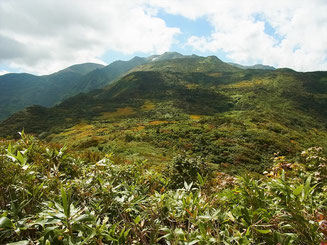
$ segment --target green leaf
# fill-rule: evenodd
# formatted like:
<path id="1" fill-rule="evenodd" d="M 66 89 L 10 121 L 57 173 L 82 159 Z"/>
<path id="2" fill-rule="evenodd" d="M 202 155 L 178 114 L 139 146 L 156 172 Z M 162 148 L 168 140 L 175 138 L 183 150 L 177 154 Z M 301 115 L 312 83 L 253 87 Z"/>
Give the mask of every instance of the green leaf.
<path id="1" fill-rule="evenodd" d="M 304 184 L 302 184 L 297 187 L 297 188 L 293 190 L 293 194 L 296 196 L 298 196 L 302 191 L 304 186 L 302 185 Z"/>
<path id="2" fill-rule="evenodd" d="M 9 229 L 14 227 L 12 222 L 9 218 L 5 217 L 1 217 L 0 220 L 0 228 Z"/>
<path id="3" fill-rule="evenodd" d="M 250 233 L 250 226 L 249 226 L 246 231 L 245 236 L 248 236 Z"/>
<path id="4" fill-rule="evenodd" d="M 311 182 L 312 176 L 311 178 L 311 174 L 306 180 L 305 184 L 305 188 L 304 188 L 306 196 L 308 194 L 309 194 Z"/>
<path id="5" fill-rule="evenodd" d="M 79 222 L 93 221 L 93 216 L 86 214 L 82 215 L 81 215 L 71 221 L 74 223 Z"/>
<path id="6" fill-rule="evenodd" d="M 44 231 L 44 237 L 46 237 L 47 236 L 49 232 L 53 231 L 59 228 L 58 226 L 55 226 L 51 227 L 47 227 Z"/>
<path id="7" fill-rule="evenodd" d="M 67 193 L 63 187 L 61 187 L 61 195 L 63 204 L 64 212 L 67 217 L 70 217 L 70 197 Z"/>
<path id="8" fill-rule="evenodd" d="M 204 181 L 202 177 L 198 172 L 197 174 L 197 178 L 200 185 L 203 186 L 204 185 Z"/>
<path id="9" fill-rule="evenodd" d="M 170 233 L 172 231 L 167 227 L 163 227 L 165 228 L 161 228 L 160 230 L 166 233 Z"/>
<path id="10" fill-rule="evenodd" d="M 266 230 L 262 230 L 256 229 L 256 231 L 262 234 L 266 234 L 271 233 L 271 230 L 270 229 Z"/>
<path id="11" fill-rule="evenodd" d="M 7 149 L 8 154 L 12 154 L 12 146 L 10 142 Z"/>
<path id="12" fill-rule="evenodd" d="M 28 159 L 22 155 L 20 151 L 18 151 L 17 154 L 16 159 L 22 164 L 20 165 L 25 165 L 26 164 Z"/>
<path id="13" fill-rule="evenodd" d="M 186 244 L 191 245 L 196 244 L 201 241 L 199 240 L 194 240 Z"/>
<path id="14" fill-rule="evenodd" d="M 7 245 L 28 245 L 29 243 L 29 241 L 27 240 L 24 240 L 20 241 L 11 243 L 7 243 Z"/>
<path id="15" fill-rule="evenodd" d="M 134 219 L 134 223 L 137 224 L 141 221 L 141 219 L 140 215 L 138 216 Z"/>
<path id="16" fill-rule="evenodd" d="M 178 235 L 184 235 L 184 231 L 182 229 L 178 228 L 176 230 L 175 228 L 175 233 Z"/>

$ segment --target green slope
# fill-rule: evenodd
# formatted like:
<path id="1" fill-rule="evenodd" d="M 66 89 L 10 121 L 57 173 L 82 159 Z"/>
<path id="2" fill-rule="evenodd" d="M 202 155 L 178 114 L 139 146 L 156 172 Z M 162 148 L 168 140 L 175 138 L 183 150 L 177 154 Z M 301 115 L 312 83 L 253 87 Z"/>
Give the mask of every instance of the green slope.
<path id="1" fill-rule="evenodd" d="M 107 66 L 91 63 L 80 64 L 71 66 L 65 69 L 50 75 L 40 76 L 36 76 L 29 74 L 8 74 L 0 77 L 0 121 L 6 118 L 13 113 L 31 105 L 52 106 L 70 97 L 82 92 L 88 92 L 95 89 L 101 88 L 111 83 L 119 78 L 135 67 L 156 60 L 166 60 L 184 57 L 182 54 L 168 52 L 161 55 L 157 55 L 146 58 L 136 57 L 128 61 L 115 61 Z"/>
<path id="2" fill-rule="evenodd" d="M 76 95 L 51 108 L 39 106 L 30 106 L 16 113 L 0 124 L 0 136 L 10 138 L 6 140 L 0 138 L 0 207 L 2 214 L 0 221 L 0 244 L 22 244 L 44 242 L 54 244 L 68 243 L 109 244 L 325 244 L 327 237 L 326 221 L 327 157 L 327 72 L 315 72 L 301 73 L 287 69 L 265 70 L 233 68 L 214 57 L 182 57 L 177 53 L 167 53 L 162 56 L 149 57 L 144 63 L 117 79 L 102 83 L 103 88 Z M 22 73 L 25 80 L 34 81 L 36 77 Z M 23 133 L 19 134 L 23 127 L 27 133 L 33 133 L 43 140 Z"/>
<path id="3" fill-rule="evenodd" d="M 27 106 L 35 104 L 45 106 L 52 106 L 73 94 L 71 90 L 75 86 L 83 76 L 85 74 L 96 69 L 103 67 L 103 65 L 88 63 L 85 64 L 75 65 L 50 75 L 40 76 L 36 76 L 29 74 L 7 74 L 0 77 L 0 121 L 6 118 L 11 114 L 22 109 Z"/>
<path id="4" fill-rule="evenodd" d="M 233 164 L 239 166 L 251 164 L 254 169 L 261 169 L 275 151 L 287 155 L 292 154 L 312 145 L 326 145 L 327 100 L 326 85 L 327 72 L 298 73 L 288 69 L 278 69 L 273 71 L 257 70 L 243 70 L 234 68 L 214 57 L 183 57 L 149 63 L 136 67 L 134 71 L 102 89 L 96 90 L 70 98 L 53 108 L 31 107 L 14 115 L 0 125 L 0 136 L 16 135 L 23 127 L 27 133 L 37 134 L 50 141 L 68 143 L 79 149 L 89 149 L 93 151 L 113 152 L 119 157 L 149 159 L 155 162 L 167 161 L 177 154 L 185 151 L 190 155 L 200 155 L 212 163 L 223 164 Z"/>
<path id="5" fill-rule="evenodd" d="M 231 65 L 238 68 L 243 69 L 253 69 L 268 70 L 274 70 L 277 69 L 271 66 L 259 64 L 248 66 L 241 65 L 236 63 L 228 63 Z"/>
<path id="6" fill-rule="evenodd" d="M 146 58 L 135 57 L 128 61 L 116 61 L 110 64 L 102 69 L 91 72 L 82 78 L 79 82 L 73 89 L 76 94 L 80 92 L 87 92 L 91 90 L 101 88 L 106 85 L 114 81 L 136 66 L 143 64 L 147 62 Z"/>
<path id="7" fill-rule="evenodd" d="M 90 72 L 95 71 L 93 70 L 104 68 L 104 65 L 93 63 L 81 63 L 83 64 L 79 64 L 73 65 L 69 67 L 58 72 L 57 73 L 73 72 L 77 73 L 81 75 L 85 75 L 89 73 Z"/>
<path id="8" fill-rule="evenodd" d="M 154 61 L 134 68 L 131 72 L 136 71 L 158 71 L 181 72 L 191 72 L 189 71 L 196 72 L 236 72 L 240 70 L 240 69 L 228 64 L 223 62 L 215 56 L 202 57 L 193 55 L 191 56 L 186 56 L 180 57 L 178 56 L 173 59 L 163 60 L 158 59 L 158 61 L 154 60 Z"/>

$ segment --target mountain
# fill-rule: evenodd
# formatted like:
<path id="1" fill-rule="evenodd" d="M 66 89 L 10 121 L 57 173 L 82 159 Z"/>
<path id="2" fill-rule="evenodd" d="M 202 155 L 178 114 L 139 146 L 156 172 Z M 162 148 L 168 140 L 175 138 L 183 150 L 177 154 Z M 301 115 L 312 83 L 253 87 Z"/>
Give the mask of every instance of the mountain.
<path id="1" fill-rule="evenodd" d="M 0 124 L 0 137 L 15 136 L 24 128 L 26 133 L 32 133 L 50 142 L 70 144 L 74 149 L 105 153 L 113 152 L 116 157 L 127 161 L 148 159 L 154 163 L 169 161 L 177 154 L 185 152 L 191 156 L 201 156 L 209 162 L 223 166 L 244 166 L 257 171 L 266 167 L 273 153 L 278 152 L 284 155 L 290 156 L 306 147 L 315 146 L 327 146 L 327 72 L 317 72 L 301 73 L 288 69 L 265 70 L 239 69 L 223 62 L 216 57 L 183 56 L 168 60 L 148 61 L 133 68 L 120 78 L 102 88 L 74 96 L 51 108 L 36 106 L 29 107 L 15 114 Z"/>
<path id="2" fill-rule="evenodd" d="M 93 63 L 87 63 L 74 65 L 50 75 L 40 76 L 36 76 L 29 74 L 7 74 L 0 77 L 0 121 L 3 120 L 13 113 L 23 109 L 27 106 L 34 105 L 39 105 L 49 107 L 54 105 L 73 95 L 83 92 L 88 92 L 94 89 L 101 88 L 110 83 L 116 80 L 135 67 L 147 63 L 185 57 L 177 52 L 167 52 L 161 55 L 151 56 L 147 58 L 135 57 L 128 61 L 116 61 L 106 66 Z"/>
<path id="3" fill-rule="evenodd" d="M 236 72 L 241 70 L 237 68 L 222 61 L 215 56 L 202 57 L 193 55 L 194 56 L 187 56 L 179 57 L 179 56 L 172 59 L 164 59 L 156 61 L 156 58 L 153 62 L 149 62 L 145 64 L 138 66 L 131 70 L 131 72 L 138 71 L 158 71 L 181 72 L 205 72 L 209 73 L 222 72 Z"/>
<path id="4" fill-rule="evenodd" d="M 20 74 L 6 74 L 0 77 L 0 121 L 6 118 L 11 114 L 22 109 L 27 106 L 35 104 L 45 106 L 47 107 L 52 106 L 66 98 L 72 95 L 71 89 L 75 87 L 84 74 L 98 69 L 103 67 L 102 65 L 90 63 L 84 63 L 86 64 L 75 65 L 58 72 L 49 75 L 39 76 L 24 73 Z"/>
<path id="5" fill-rule="evenodd" d="M 233 63 L 228 63 L 231 65 L 238 68 L 243 69 L 254 69 L 269 70 L 275 70 L 276 68 L 271 66 L 259 64 L 254 65 L 250 66 L 244 66 L 239 64 Z"/>
<path id="6" fill-rule="evenodd" d="M 58 72 L 58 73 L 73 72 L 77 73 L 81 75 L 85 75 L 90 72 L 94 71 L 94 70 L 103 68 L 104 66 L 104 65 L 93 63 L 82 63 L 84 64 L 79 64 L 73 65 L 69 67 Z"/>
<path id="7" fill-rule="evenodd" d="M 34 105 L 14 114 L 0 124 L 0 140 L 0 208 L 3 214 L 0 219 L 0 244 L 13 244 L 43 243 L 50 244 L 292 244 L 325 244 L 325 237 L 327 173 L 326 169 L 327 143 L 327 72 L 315 72 L 301 73 L 288 69 L 265 70 L 259 69 L 240 69 L 224 63 L 215 57 L 180 56 L 167 54 L 168 59 L 134 59 L 141 64 L 131 68 L 128 62 L 118 62 L 107 75 L 102 71 L 110 67 L 101 68 L 86 74 L 95 84 L 85 89 L 90 89 L 103 81 L 98 77 L 108 78 L 113 72 L 118 79 L 104 80 L 101 88 L 77 94 L 50 108 Z M 27 74 L 21 74 L 22 78 L 33 81 L 38 78 Z M 36 136 L 19 133 L 23 128 Z"/>
<path id="8" fill-rule="evenodd" d="M 147 58 L 135 57 L 128 61 L 123 61 L 119 60 L 112 63 L 102 69 L 91 72 L 84 76 L 79 82 L 73 89 L 76 94 L 80 92 L 87 92 L 94 89 L 100 88 L 114 81 L 127 72 L 133 68 L 144 63 L 148 62 Z"/>
<path id="9" fill-rule="evenodd" d="M 197 56 L 185 56 L 179 53 L 175 52 L 166 52 L 160 55 L 153 55 L 146 58 L 139 57 L 135 57 L 128 61 L 123 61 L 119 60 L 112 63 L 100 70 L 96 70 L 86 75 L 78 84 L 74 89 L 76 95 L 79 92 L 87 92 L 93 89 L 101 88 L 109 84 L 129 72 L 147 70 L 155 70 L 156 68 L 169 70 L 172 71 L 172 66 L 165 67 L 164 63 L 173 64 L 175 70 L 180 70 L 183 68 L 181 66 L 177 67 L 179 64 L 183 64 L 184 62 L 188 62 L 191 58 L 195 58 L 191 61 L 196 62 L 192 65 L 198 67 L 201 62 L 206 59 L 211 59 Z M 219 66 L 226 65 L 226 64 L 219 60 Z M 183 58 L 185 60 L 179 60 Z M 216 64 L 212 64 L 215 66 Z M 190 67 L 186 68 L 189 69 Z"/>
<path id="10" fill-rule="evenodd" d="M 169 60 L 179 58 L 184 58 L 185 56 L 177 52 L 166 52 L 161 55 L 154 55 L 147 58 L 148 61 L 158 61 Z"/>

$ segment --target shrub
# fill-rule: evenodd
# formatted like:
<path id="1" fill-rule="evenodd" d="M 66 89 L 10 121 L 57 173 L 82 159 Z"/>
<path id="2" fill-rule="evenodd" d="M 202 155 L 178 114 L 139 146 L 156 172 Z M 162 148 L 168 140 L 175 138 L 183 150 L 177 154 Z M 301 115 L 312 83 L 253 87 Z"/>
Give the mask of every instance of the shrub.
<path id="1" fill-rule="evenodd" d="M 184 186 L 184 182 L 189 183 L 194 182 L 197 178 L 198 174 L 205 177 L 209 174 L 209 169 L 207 163 L 203 161 L 204 160 L 200 157 L 188 157 L 185 155 L 177 155 L 172 161 L 168 169 L 169 176 L 171 183 L 169 184 L 173 187 L 180 187 Z"/>

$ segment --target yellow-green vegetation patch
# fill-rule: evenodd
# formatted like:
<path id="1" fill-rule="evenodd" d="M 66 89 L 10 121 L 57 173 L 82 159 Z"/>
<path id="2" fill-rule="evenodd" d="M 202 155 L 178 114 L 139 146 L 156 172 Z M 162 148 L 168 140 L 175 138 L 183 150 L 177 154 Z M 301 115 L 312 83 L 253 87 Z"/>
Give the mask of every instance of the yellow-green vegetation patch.
<path id="1" fill-rule="evenodd" d="M 56 134 L 52 134 L 52 141 L 61 140 L 65 139 L 65 143 L 74 142 L 74 141 L 82 139 L 85 137 L 91 136 L 95 134 L 94 127 L 93 125 L 90 125 L 86 123 L 80 123 L 70 128 L 65 130 L 65 131 L 55 135 Z"/>
<path id="2" fill-rule="evenodd" d="M 58 133 L 59 138 L 61 136 L 65 136 L 77 134 L 81 132 L 84 132 L 89 130 L 93 128 L 93 126 L 85 123 L 79 123 L 59 134 Z"/>
<path id="3" fill-rule="evenodd" d="M 219 77 L 223 74 L 221 73 L 217 73 L 219 72 L 215 73 L 212 73 L 208 74 L 209 76 L 214 77 Z"/>
<path id="4" fill-rule="evenodd" d="M 156 125 L 165 124 L 169 123 L 169 121 L 165 121 L 155 120 L 157 121 L 152 121 L 148 123 L 151 125 Z"/>
<path id="5" fill-rule="evenodd" d="M 228 85 L 225 87 L 232 88 L 243 88 L 252 87 L 263 84 L 263 81 L 258 79 L 254 79 L 256 80 L 247 80 L 243 81 L 233 84 Z"/>
<path id="6" fill-rule="evenodd" d="M 144 129 L 146 127 L 141 125 L 139 126 L 138 126 L 132 129 L 132 131 L 140 131 Z"/>
<path id="7" fill-rule="evenodd" d="M 108 131 L 108 128 L 97 128 L 96 131 L 96 133 L 100 133 Z"/>
<path id="8" fill-rule="evenodd" d="M 70 122 L 74 119 L 70 118 L 65 118 L 66 123 L 67 122 Z"/>
<path id="9" fill-rule="evenodd" d="M 107 119 L 119 117 L 126 116 L 130 115 L 135 113 L 133 109 L 134 108 L 128 107 L 124 107 L 126 108 L 119 108 L 114 112 L 104 112 L 103 111 L 102 116 L 99 117 L 99 119 Z"/>
<path id="10" fill-rule="evenodd" d="M 189 89 L 194 89 L 198 87 L 200 85 L 193 83 L 188 83 L 184 85 Z"/>
<path id="11" fill-rule="evenodd" d="M 190 115 L 190 119 L 197 120 L 198 120 L 203 116 L 199 115 Z"/>
<path id="12" fill-rule="evenodd" d="M 152 102 L 148 100 L 146 101 L 145 101 L 144 105 L 140 108 L 145 111 L 153 110 L 155 108 L 155 104 Z"/>

